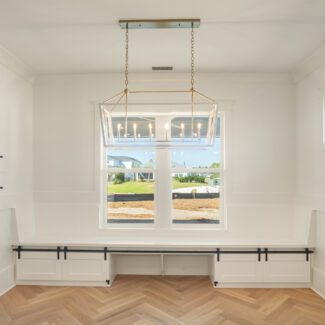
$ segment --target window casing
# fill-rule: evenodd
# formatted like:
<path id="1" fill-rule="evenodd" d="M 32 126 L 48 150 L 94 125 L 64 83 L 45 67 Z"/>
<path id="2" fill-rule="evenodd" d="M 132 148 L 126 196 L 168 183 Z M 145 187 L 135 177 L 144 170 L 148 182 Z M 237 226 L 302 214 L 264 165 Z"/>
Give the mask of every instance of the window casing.
<path id="1" fill-rule="evenodd" d="M 321 150 L 324 151 L 325 151 L 325 95 L 323 95 L 322 98 L 322 137 Z"/>
<path id="2" fill-rule="evenodd" d="M 118 164 L 113 164 L 109 157 L 118 155 L 122 152 L 109 151 L 105 154 L 104 183 L 104 212 L 103 223 L 104 227 L 115 228 L 205 228 L 210 229 L 223 227 L 225 215 L 224 176 L 224 152 L 225 148 L 224 137 L 224 115 L 220 114 L 218 121 L 218 132 L 216 140 L 216 146 L 210 150 L 209 157 L 206 161 L 211 164 L 180 166 L 174 164 L 173 151 L 166 149 L 160 149 L 155 151 L 147 151 L 148 159 L 138 164 L 125 163 L 122 167 Z M 181 195 L 175 187 L 175 180 L 176 176 L 181 177 L 195 176 L 190 179 L 194 186 L 178 182 L 179 188 L 194 187 L 191 191 L 182 191 Z M 129 184 L 114 184 L 114 174 L 124 174 L 124 182 Z M 134 152 L 123 151 L 124 156 L 131 158 Z M 200 152 L 190 150 L 192 154 L 198 156 Z M 131 196 L 125 200 L 118 196 Z M 114 202 L 114 197 L 121 203 Z M 114 192 L 118 188 L 123 190 Z"/>

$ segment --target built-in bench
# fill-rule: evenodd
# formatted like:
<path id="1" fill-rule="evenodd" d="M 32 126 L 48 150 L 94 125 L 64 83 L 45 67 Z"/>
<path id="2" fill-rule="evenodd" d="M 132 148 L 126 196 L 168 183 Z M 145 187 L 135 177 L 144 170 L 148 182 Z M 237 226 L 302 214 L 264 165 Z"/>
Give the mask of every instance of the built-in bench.
<path id="1" fill-rule="evenodd" d="M 272 245 L 242 244 L 194 245 L 184 245 L 134 244 L 107 244 L 101 246 L 97 243 L 87 245 L 87 243 L 66 243 L 59 245 L 44 242 L 44 244 L 38 243 L 23 243 L 13 246 L 16 264 L 16 284 L 71 285 L 111 286 L 116 274 L 148 274 L 205 275 L 209 276 L 214 287 L 310 287 L 311 266 L 313 247 L 299 244 L 280 244 Z"/>

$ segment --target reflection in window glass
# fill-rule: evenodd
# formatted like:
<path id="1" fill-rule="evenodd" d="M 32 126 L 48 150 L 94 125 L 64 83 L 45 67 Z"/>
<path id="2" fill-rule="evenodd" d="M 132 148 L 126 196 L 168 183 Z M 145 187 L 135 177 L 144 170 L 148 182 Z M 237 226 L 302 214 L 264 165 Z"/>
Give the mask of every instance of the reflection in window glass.
<path id="1" fill-rule="evenodd" d="M 146 172 L 118 173 L 107 173 L 107 223 L 153 223 L 154 217 L 154 173 L 150 171 Z"/>
<path id="2" fill-rule="evenodd" d="M 173 223 L 185 223 L 202 224 L 206 223 L 211 224 L 212 223 L 218 224 L 220 215 L 219 213 L 220 209 L 220 174 L 215 172 L 195 173 L 184 171 L 180 173 L 173 173 L 172 176 L 173 191 L 172 189 L 173 207 Z"/>
<path id="3" fill-rule="evenodd" d="M 171 151 L 171 164 L 172 168 L 219 168 L 220 166 L 221 148 L 220 135 L 220 118 L 218 118 L 216 138 L 213 147 L 209 150 L 175 150 Z M 188 129 L 191 127 L 189 126 L 186 128 Z"/>

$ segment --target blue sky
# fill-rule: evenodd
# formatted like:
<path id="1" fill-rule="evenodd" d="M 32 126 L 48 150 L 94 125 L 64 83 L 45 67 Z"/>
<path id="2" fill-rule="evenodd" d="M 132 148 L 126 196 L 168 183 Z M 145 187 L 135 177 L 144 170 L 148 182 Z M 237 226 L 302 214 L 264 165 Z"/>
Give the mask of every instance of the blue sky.
<path id="1" fill-rule="evenodd" d="M 220 162 L 220 139 L 216 138 L 214 147 L 209 150 L 185 150 L 187 151 L 176 150 L 171 152 L 171 158 L 172 162 L 175 162 L 180 165 L 184 166 L 184 161 L 187 168 L 188 167 L 209 167 L 212 163 L 216 162 Z M 144 164 L 151 160 L 155 161 L 155 151 L 139 151 L 113 150 L 107 153 L 113 156 L 128 156 L 136 159 L 140 161 Z"/>

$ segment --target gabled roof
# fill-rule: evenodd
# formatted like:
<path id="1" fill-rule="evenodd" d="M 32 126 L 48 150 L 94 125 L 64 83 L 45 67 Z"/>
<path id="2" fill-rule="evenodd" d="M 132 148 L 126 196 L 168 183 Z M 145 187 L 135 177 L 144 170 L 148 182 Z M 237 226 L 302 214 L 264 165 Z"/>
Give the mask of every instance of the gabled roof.
<path id="1" fill-rule="evenodd" d="M 131 157 L 125 156 L 117 156 L 107 155 L 107 159 L 111 159 L 119 161 L 131 161 L 137 163 L 142 164 L 142 162 L 138 160 Z"/>

